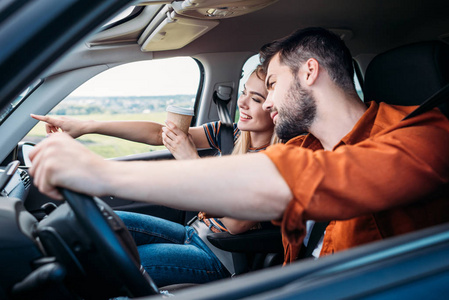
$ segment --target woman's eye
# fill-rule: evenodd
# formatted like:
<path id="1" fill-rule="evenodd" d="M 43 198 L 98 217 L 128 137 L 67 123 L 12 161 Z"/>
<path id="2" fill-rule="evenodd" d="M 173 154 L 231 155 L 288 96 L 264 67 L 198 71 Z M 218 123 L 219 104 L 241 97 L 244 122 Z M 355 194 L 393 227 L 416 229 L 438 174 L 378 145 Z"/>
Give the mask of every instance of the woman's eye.
<path id="1" fill-rule="evenodd" d="M 242 94 L 245 95 L 246 95 L 246 90 L 241 91 Z"/>
<path id="2" fill-rule="evenodd" d="M 261 103 L 262 101 L 256 98 L 253 98 L 251 99 L 257 103 Z"/>

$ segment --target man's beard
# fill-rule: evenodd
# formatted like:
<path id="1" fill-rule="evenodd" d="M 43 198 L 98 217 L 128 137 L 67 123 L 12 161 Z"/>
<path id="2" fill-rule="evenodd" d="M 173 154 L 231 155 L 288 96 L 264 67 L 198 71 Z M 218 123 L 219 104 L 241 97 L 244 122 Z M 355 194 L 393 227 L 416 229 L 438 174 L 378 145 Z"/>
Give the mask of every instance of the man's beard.
<path id="1" fill-rule="evenodd" d="M 302 88 L 298 80 L 295 78 L 288 91 L 283 105 L 278 108 L 278 117 L 275 126 L 275 131 L 279 138 L 284 141 L 288 141 L 292 138 L 309 132 L 311 126 L 316 116 L 316 102 L 311 92 Z"/>

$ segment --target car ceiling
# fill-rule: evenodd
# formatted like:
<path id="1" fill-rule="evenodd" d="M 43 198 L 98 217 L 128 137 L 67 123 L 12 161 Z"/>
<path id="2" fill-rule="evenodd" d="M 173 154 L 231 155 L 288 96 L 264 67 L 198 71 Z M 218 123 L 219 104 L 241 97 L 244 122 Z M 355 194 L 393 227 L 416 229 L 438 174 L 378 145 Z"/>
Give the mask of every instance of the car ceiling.
<path id="1" fill-rule="evenodd" d="M 299 28 L 313 26 L 318 26 L 330 29 L 348 30 L 346 37 L 351 36 L 346 41 L 354 56 L 367 53 L 377 53 L 402 44 L 425 40 L 441 38 L 449 34 L 449 0 L 412 0 L 408 1 L 398 0 L 383 1 L 375 0 L 347 0 L 343 1 L 325 0 L 306 1 L 302 0 L 279 0 L 269 6 L 251 13 L 240 16 L 220 19 L 218 25 L 203 35 L 181 49 L 164 51 L 156 51 L 152 53 L 154 58 L 159 58 L 182 55 L 192 55 L 208 52 L 233 52 L 248 51 L 257 52 L 260 46 L 268 42 L 286 35 Z M 222 5 L 239 2 L 235 0 L 224 0 Z M 115 38 L 120 41 L 120 36 L 113 36 L 111 40 L 111 48 Z M 127 43 L 137 44 L 136 40 Z M 211 0 L 215 5 L 218 0 Z M 146 28 L 140 28 L 141 33 Z"/>

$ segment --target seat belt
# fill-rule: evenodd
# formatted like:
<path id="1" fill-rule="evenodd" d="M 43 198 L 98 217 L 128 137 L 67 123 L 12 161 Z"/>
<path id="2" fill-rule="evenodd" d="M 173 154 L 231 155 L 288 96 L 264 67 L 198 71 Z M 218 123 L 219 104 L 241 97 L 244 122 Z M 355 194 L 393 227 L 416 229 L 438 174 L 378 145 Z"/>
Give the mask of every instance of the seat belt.
<path id="1" fill-rule="evenodd" d="M 220 137 L 221 151 L 222 155 L 226 155 L 231 154 L 234 146 L 234 132 L 233 123 L 227 106 L 231 98 L 232 91 L 232 87 L 227 86 L 219 85 L 216 90 L 213 94 L 213 100 L 217 107 L 219 117 L 221 122 L 221 126 L 220 130 L 221 132 Z"/>
<path id="2" fill-rule="evenodd" d="M 320 240 L 324 233 L 327 226 L 328 226 L 329 222 L 316 222 L 313 226 L 312 231 L 310 236 L 306 247 L 305 248 L 305 252 L 302 257 L 302 258 L 306 258 L 311 257 L 313 252 L 317 246 Z"/>
<path id="3" fill-rule="evenodd" d="M 430 110 L 444 103 L 444 102 L 449 100 L 449 84 L 448 84 L 442 88 L 430 97 L 418 107 L 403 119 L 403 121 L 418 115 L 422 113 Z"/>

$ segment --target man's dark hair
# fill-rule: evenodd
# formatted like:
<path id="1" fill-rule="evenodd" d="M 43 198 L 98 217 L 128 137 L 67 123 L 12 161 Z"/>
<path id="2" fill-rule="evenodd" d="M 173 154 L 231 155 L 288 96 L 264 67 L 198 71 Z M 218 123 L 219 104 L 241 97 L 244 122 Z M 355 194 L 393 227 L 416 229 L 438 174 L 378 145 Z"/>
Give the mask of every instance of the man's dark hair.
<path id="1" fill-rule="evenodd" d="M 301 65 L 311 58 L 317 59 L 319 65 L 325 69 L 335 84 L 347 92 L 354 93 L 355 90 L 353 78 L 354 74 L 352 57 L 349 50 L 339 36 L 323 28 L 314 27 L 299 30 L 283 38 L 264 45 L 260 51 L 260 59 L 264 69 L 267 70 L 269 62 L 279 52 L 280 62 L 290 68 L 295 77 Z"/>

